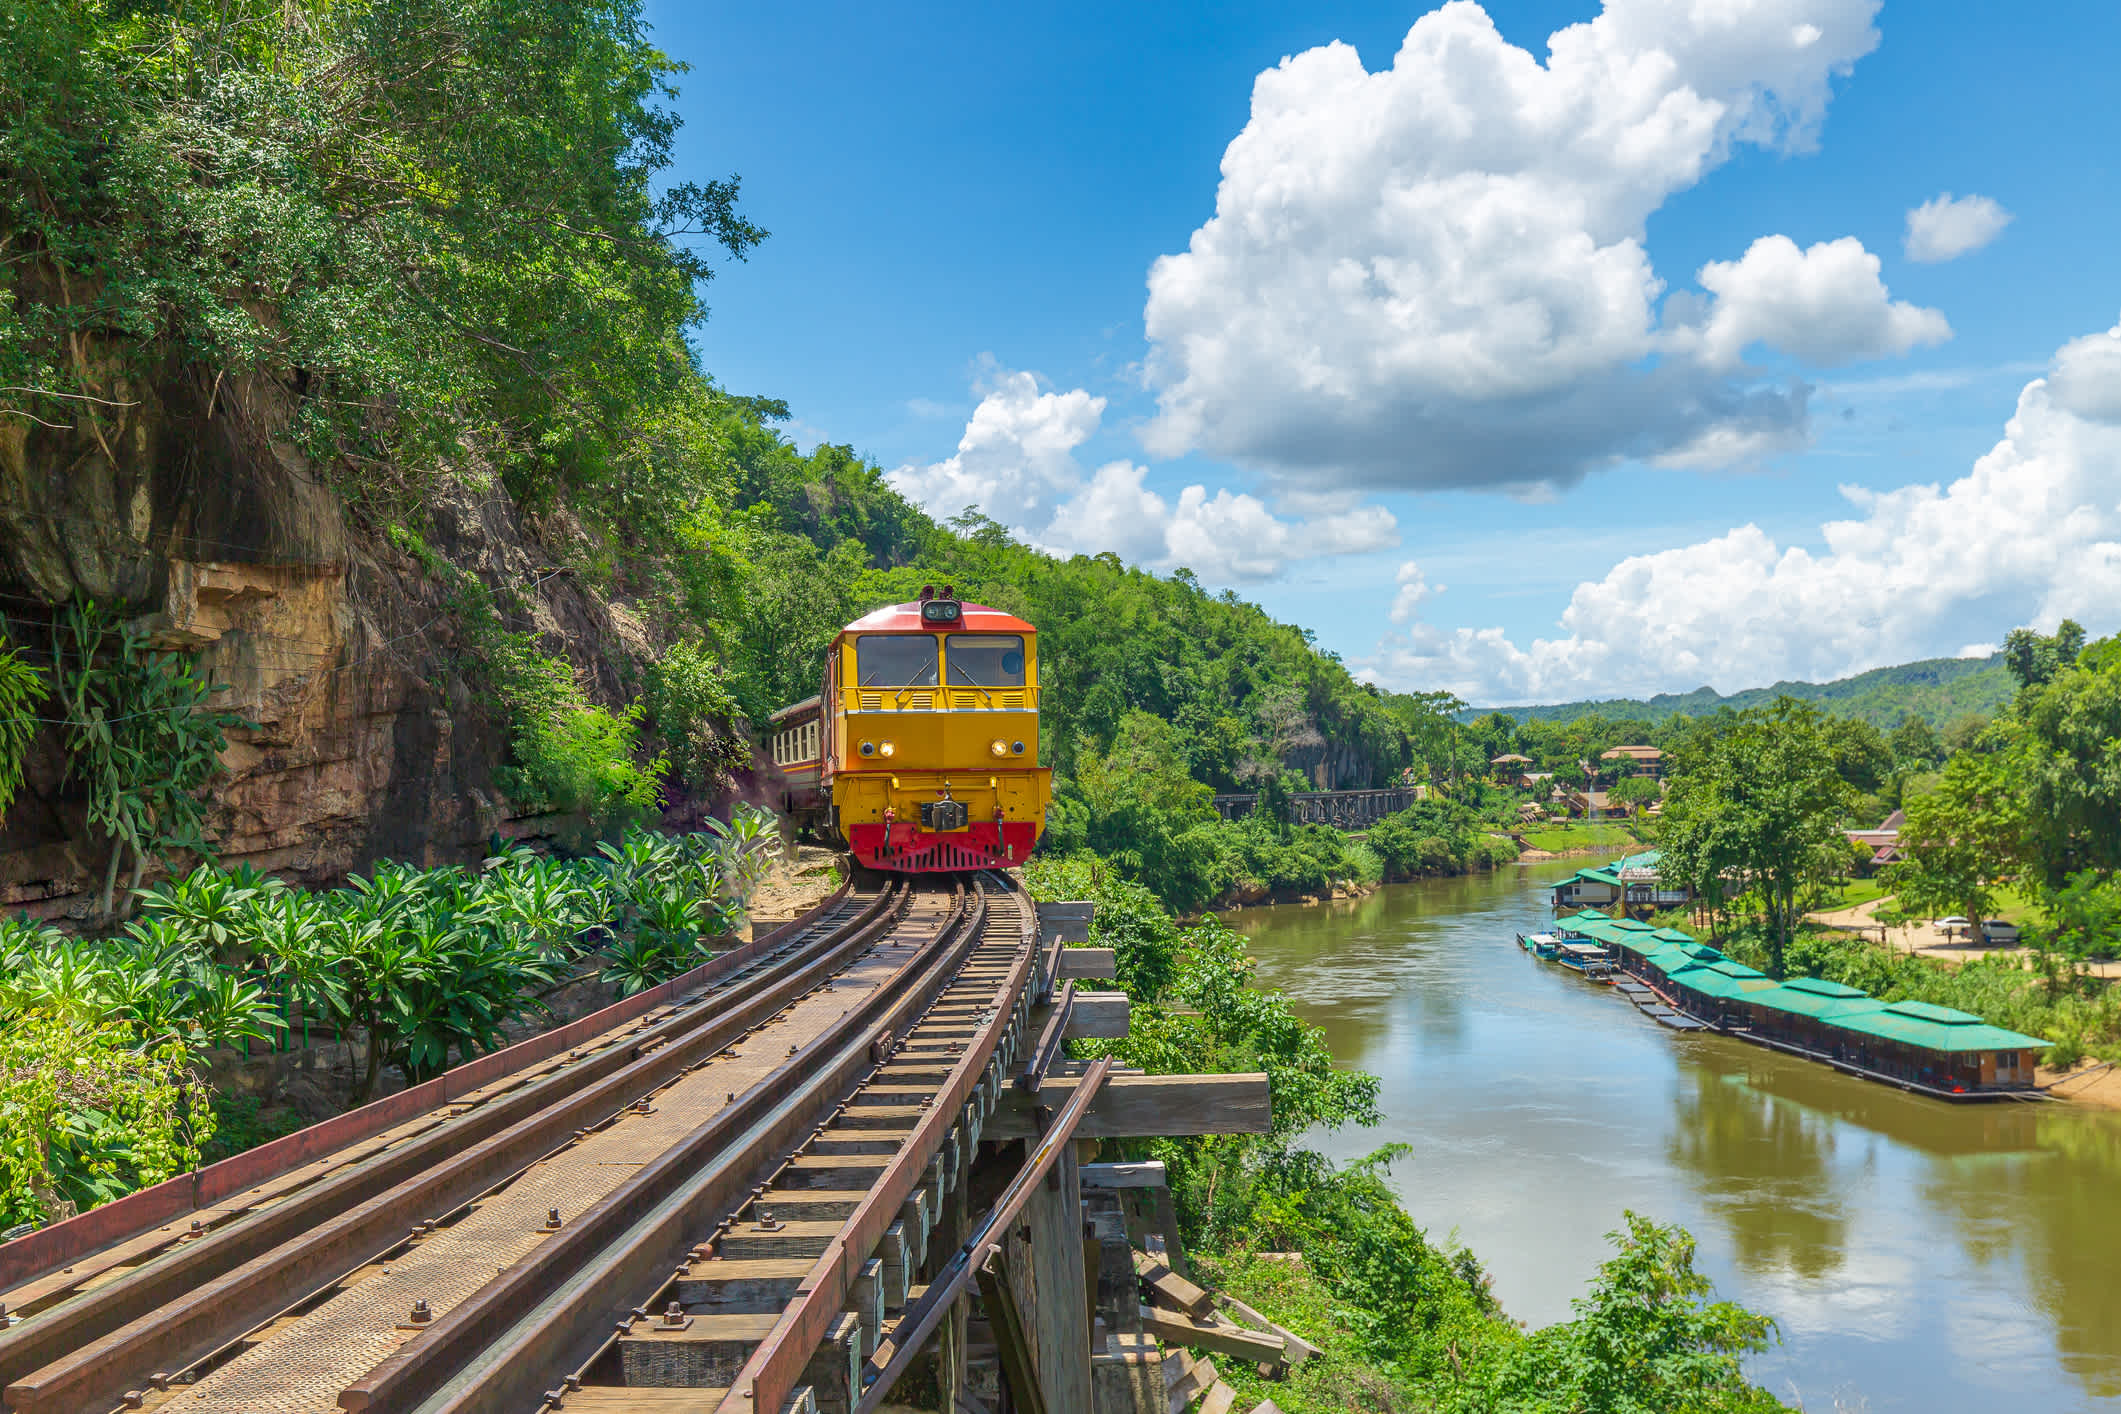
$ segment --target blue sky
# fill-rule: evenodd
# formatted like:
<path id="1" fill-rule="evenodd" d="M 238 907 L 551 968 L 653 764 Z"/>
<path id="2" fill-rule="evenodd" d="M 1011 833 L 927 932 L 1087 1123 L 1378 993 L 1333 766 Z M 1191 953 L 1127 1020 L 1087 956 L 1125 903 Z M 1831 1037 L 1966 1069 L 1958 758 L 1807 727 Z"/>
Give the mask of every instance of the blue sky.
<path id="1" fill-rule="evenodd" d="M 1428 6 L 648 7 L 659 44 L 683 61 L 679 177 L 743 174 L 746 209 L 773 237 L 711 284 L 702 357 L 725 387 L 788 399 L 799 439 L 852 443 L 945 514 L 965 495 L 1057 550 L 1110 548 L 1158 569 L 1182 562 L 1301 623 L 1358 668 L 1396 687 L 1448 686 L 1477 701 L 1535 700 L 1820 676 L 1993 642 L 2014 624 L 2075 614 L 2099 632 L 2121 625 L 2121 340 L 2113 56 L 2121 51 L 2121 6 L 2009 6 L 1852 0 L 1735 0 L 1706 26 L 1677 0 L 1505 5 L 1428 14 Z M 2008 224 L 1964 206 L 1927 262 L 1907 252 L 1909 211 L 1945 193 L 1988 198 Z M 1254 117 L 1254 80 L 1291 57 L 1267 107 Z M 1151 268 L 1202 240 L 1150 298 Z M 1573 34 L 1577 61 L 1550 57 L 1549 35 Z M 1841 486 L 1879 493 L 1936 485 L 1858 506 Z M 1708 123 L 1698 140 L 1673 133 L 1675 112 Z M 2017 436 L 1976 477 L 2018 409 Z M 2060 356 L 2070 375 L 2026 394 Z M 1822 525 L 1856 521 L 1829 547 Z"/>

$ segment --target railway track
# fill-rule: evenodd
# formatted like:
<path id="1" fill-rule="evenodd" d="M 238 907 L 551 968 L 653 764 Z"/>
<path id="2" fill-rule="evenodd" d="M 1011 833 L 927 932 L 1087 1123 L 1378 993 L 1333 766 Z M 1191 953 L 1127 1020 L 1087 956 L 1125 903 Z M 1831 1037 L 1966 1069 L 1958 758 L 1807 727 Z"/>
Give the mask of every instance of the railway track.
<path id="1" fill-rule="evenodd" d="M 1054 959 L 1040 954 L 1032 905 L 1005 876 L 985 873 L 942 886 L 898 884 L 844 897 L 770 951 L 660 1015 L 578 1048 L 548 1072 L 495 1085 L 461 1109 L 298 1183 L 259 1186 L 253 1203 L 224 1205 L 169 1241 L 119 1244 L 120 1260 L 86 1260 L 20 1285 L 0 1343 L 0 1385 L 11 1414 L 88 1414 L 142 1408 L 237 1414 L 288 1411 L 769 1410 L 854 1407 L 896 1353 L 887 1314 L 920 1305 L 916 1273 L 976 1143 L 1016 1061 L 1051 1062 L 1059 1036 L 1026 1036 L 1032 1001 L 1050 990 Z"/>

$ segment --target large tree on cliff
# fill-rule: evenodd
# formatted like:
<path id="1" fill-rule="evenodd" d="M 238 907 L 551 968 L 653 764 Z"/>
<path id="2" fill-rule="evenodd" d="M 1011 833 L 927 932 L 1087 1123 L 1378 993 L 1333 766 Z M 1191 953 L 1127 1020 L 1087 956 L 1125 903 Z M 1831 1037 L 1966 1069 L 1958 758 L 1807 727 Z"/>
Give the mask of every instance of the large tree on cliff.
<path id="1" fill-rule="evenodd" d="M 1832 875 L 1846 852 L 1837 824 L 1850 790 L 1838 772 L 1823 718 L 1812 705 L 1781 697 L 1768 707 L 1732 714 L 1706 725 L 1688 741 L 1678 760 L 1659 828 L 1663 878 L 1691 888 L 1714 907 L 1745 891 L 1757 898 L 1767 925 L 1773 969 L 1778 972 L 1801 910 L 1799 899 L 1806 883 Z"/>

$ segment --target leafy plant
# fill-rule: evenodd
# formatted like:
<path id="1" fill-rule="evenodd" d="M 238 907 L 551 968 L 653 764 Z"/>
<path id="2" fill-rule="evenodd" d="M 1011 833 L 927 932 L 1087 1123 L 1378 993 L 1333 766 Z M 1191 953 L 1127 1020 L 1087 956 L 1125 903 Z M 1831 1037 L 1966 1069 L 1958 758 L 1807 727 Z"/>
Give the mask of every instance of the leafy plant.
<path id="1" fill-rule="evenodd" d="M 23 661 L 14 647 L 0 648 L 0 812 L 4 812 L 12 802 L 21 785 L 25 757 L 37 727 L 34 711 L 49 693 L 41 671 Z"/>
<path id="2" fill-rule="evenodd" d="M 0 1031 L 0 1225 L 56 1219 L 182 1172 L 198 1163 L 200 1147 L 212 1136 L 214 1119 L 192 1074 L 183 1042 L 172 1040 L 142 1046 L 132 1028 L 121 1023 L 82 1023 L 41 1010 L 15 1015 Z"/>
<path id="3" fill-rule="evenodd" d="M 74 601 L 53 629 L 54 678 L 64 710 L 69 774 L 84 781 L 89 793 L 88 819 L 112 841 L 100 903 L 102 914 L 111 915 L 120 865 L 130 855 L 129 890 L 137 887 L 150 853 L 170 862 L 180 850 L 213 857 L 204 829 L 206 804 L 202 793 L 219 770 L 228 728 L 249 725 L 238 715 L 208 708 L 213 690 L 185 658 L 149 649 L 146 635 L 94 602 Z"/>

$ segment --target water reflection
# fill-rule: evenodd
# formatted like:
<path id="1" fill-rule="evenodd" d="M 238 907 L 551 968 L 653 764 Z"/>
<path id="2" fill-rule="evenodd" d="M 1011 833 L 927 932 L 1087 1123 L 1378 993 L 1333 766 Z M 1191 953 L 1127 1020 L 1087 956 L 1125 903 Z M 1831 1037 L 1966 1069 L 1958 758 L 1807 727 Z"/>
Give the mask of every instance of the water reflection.
<path id="1" fill-rule="evenodd" d="M 1832 1120 L 1745 1084 L 1742 1070 L 1712 1064 L 1687 1069 L 1674 1096 L 1674 1115 L 1665 1150 L 1673 1164 L 1694 1174 L 1707 1205 L 1728 1232 L 1737 1262 L 1755 1272 L 1791 1272 L 1814 1281 L 1832 1275 L 1841 1264 L 1848 1228 L 1844 1184 L 1833 1168 L 1836 1129 Z"/>
<path id="2" fill-rule="evenodd" d="M 1438 1236 L 1455 1229 L 1489 1264 L 1506 1307 L 1536 1323 L 1561 1318 L 1605 1252 L 1601 1239 L 1627 1207 L 1690 1226 L 1721 1292 L 1778 1317 L 1786 1342 L 1756 1364 L 1756 1374 L 1786 1399 L 1883 1411 L 2121 1409 L 2121 1115 L 2045 1104 L 1954 1105 L 1910 1095 L 1725 1038 L 1676 1036 L 1648 1021 L 1610 992 L 1523 957 L 1512 937 L 1548 920 L 1537 885 L 1554 866 L 1392 888 L 1358 901 L 1242 912 L 1229 920 L 1252 937 L 1264 982 L 1282 988 L 1346 1060 L 1381 1074 L 1385 1126 L 1317 1141 L 1340 1157 L 1400 1139 L 1417 1147 L 1393 1172 L 1417 1217 Z"/>

